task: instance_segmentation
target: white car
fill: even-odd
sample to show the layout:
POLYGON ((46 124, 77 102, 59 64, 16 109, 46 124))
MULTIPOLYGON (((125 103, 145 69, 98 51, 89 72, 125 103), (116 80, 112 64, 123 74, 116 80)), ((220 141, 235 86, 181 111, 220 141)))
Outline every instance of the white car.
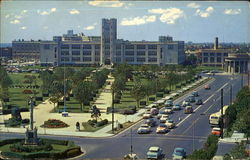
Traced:
POLYGON ((137 133, 140 134, 146 134, 151 132, 151 127, 147 124, 143 124, 138 128, 137 133))
POLYGON ((166 114, 171 114, 173 112, 172 107, 165 107, 164 112, 166 114))
POLYGON ((165 123, 169 118, 169 116, 167 115, 162 115, 159 121, 161 122, 159 123, 165 123))
POLYGON ((166 126, 171 129, 175 127, 175 124, 173 120, 167 120, 165 123, 166 126))
POLYGON ((143 115, 143 119, 147 119, 152 118, 152 115, 150 113, 146 113, 144 114, 143 115))
POLYGON ((190 105, 190 102, 188 100, 184 100, 182 104, 182 107, 185 107, 190 105))

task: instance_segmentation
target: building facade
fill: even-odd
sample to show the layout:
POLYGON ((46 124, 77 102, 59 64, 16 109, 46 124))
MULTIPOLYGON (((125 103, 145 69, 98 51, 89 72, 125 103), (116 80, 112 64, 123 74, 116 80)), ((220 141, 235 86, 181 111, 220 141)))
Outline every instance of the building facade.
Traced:
MULTIPOLYGON (((174 41, 172 37, 168 36, 160 36, 158 41, 129 41, 121 39, 117 39, 117 19, 102 19, 102 27, 101 36, 85 36, 83 33, 79 34, 74 34, 72 30, 69 30, 68 33, 61 36, 54 36, 52 41, 43 41, 37 42, 39 47, 35 50, 39 52, 41 65, 87 65, 110 64, 128 63, 129 64, 151 64, 164 66, 170 64, 182 64, 185 60, 184 45, 184 41, 174 41)), ((19 53, 16 48, 16 53, 19 53)), ((18 43, 13 41, 16 45, 18 43)))
POLYGON ((225 60, 224 70, 229 73, 248 73, 250 65, 250 56, 247 54, 229 54, 229 55, 225 60))
POLYGON ((1 58, 12 59, 12 47, 0 47, 0 56, 1 58))

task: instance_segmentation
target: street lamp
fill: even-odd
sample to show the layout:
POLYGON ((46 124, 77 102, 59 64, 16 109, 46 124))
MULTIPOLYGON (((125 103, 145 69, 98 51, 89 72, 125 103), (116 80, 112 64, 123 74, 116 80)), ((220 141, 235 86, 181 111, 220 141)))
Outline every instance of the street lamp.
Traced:
POLYGON ((112 98, 112 132, 114 135, 114 92, 113 83, 111 84, 112 98))

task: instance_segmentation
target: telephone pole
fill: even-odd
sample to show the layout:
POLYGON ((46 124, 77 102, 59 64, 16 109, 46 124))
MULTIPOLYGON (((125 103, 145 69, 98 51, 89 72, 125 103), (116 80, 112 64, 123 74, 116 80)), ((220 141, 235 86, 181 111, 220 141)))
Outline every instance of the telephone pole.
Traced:
POLYGON ((221 137, 223 140, 223 136, 224 132, 223 134, 224 122, 224 117, 223 113, 224 115, 223 110, 223 89, 221 89, 221 137))
POLYGON ((230 86, 230 106, 232 103, 232 83, 230 86))
POLYGON ((114 133, 114 91, 112 88, 112 133, 114 133))

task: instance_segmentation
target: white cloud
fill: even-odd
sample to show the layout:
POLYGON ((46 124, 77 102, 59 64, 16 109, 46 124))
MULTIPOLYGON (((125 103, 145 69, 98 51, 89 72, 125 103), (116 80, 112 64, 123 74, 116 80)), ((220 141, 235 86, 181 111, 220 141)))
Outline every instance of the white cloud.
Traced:
POLYGON ((140 25, 148 23, 155 22, 156 18, 157 17, 153 15, 151 16, 136 17, 132 18, 123 18, 120 24, 125 26, 132 25, 140 25))
POLYGON ((236 15, 241 13, 241 9, 225 9, 224 12, 224 14, 231 15, 236 15))
POLYGON ((79 10, 73 9, 69 11, 69 13, 74 15, 75 14, 79 14, 81 12, 77 11, 79 10))
POLYGON ((209 6, 206 10, 202 10, 198 9, 196 11, 196 15, 201 16, 199 17, 205 18, 209 17, 212 12, 213 14, 214 8, 210 6, 210 8, 209 6))
POLYGON ((44 26, 43 29, 47 30, 48 28, 48 26, 44 26))
POLYGON ((92 30, 96 27, 93 25, 89 25, 91 26, 84 27, 84 30, 92 30))
POLYGON ((22 9, 21 14, 24 14, 28 12, 27 10, 23 10, 22 9))
POLYGON ((23 30, 27 29, 27 27, 26 26, 22 26, 22 27, 19 28, 23 30))
POLYGON ((165 9, 160 8, 156 9, 151 9, 147 11, 150 13, 161 14, 160 18, 159 18, 161 22, 163 22, 169 24, 175 24, 175 21, 180 18, 184 16, 184 14, 183 10, 182 10, 178 8, 169 8, 165 9))
POLYGON ((50 11, 52 12, 56 12, 57 9, 55 8, 51 8, 50 11))
POLYGON ((199 8, 200 6, 200 5, 194 2, 190 3, 187 5, 187 7, 192 8, 199 8))
POLYGON ((16 19, 9 22, 12 24, 19 24, 20 22, 20 21, 16 19))
POLYGON ((19 15, 15 15, 16 20, 17 19, 21 19, 23 17, 19 15))
POLYGON ((49 15, 51 13, 47 11, 42 11, 38 10, 37 13, 41 15, 49 15))
POLYGON ((123 7, 125 5, 124 2, 121 2, 117 0, 105 1, 97 1, 99 0, 95 1, 96 0, 92 1, 89 1, 88 4, 93 6, 100 7, 115 7, 113 8, 119 7, 123 7))
POLYGON ((10 15, 8 14, 6 15, 5 16, 6 19, 10 17, 10 15))

